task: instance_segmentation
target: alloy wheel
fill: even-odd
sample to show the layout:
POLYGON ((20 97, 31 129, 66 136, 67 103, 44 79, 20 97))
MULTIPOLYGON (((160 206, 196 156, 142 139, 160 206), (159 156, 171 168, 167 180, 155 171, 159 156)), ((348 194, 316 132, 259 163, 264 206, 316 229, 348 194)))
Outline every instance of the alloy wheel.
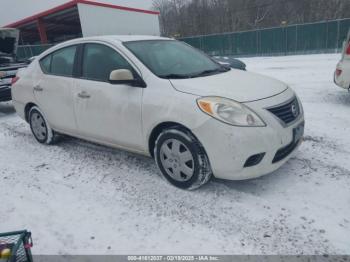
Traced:
POLYGON ((181 182, 185 182, 191 179, 194 174, 194 160, 191 152, 185 144, 180 141, 176 139, 167 139, 162 145, 160 149, 160 157, 161 163, 168 175, 175 180, 181 182))
POLYGON ((31 114, 31 124, 33 132, 37 138, 37 139, 41 140, 45 140, 47 136, 47 128, 45 122, 45 121, 41 115, 39 113, 35 112, 31 114))

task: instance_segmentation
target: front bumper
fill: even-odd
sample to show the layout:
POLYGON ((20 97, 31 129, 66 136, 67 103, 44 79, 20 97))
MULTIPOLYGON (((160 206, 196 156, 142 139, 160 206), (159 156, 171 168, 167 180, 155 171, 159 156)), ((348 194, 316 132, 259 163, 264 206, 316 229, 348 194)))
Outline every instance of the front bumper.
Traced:
POLYGON ((0 86, 0 102, 9 101, 12 99, 11 94, 11 87, 9 86, 0 86))
POLYGON ((288 161, 298 147, 300 146, 302 139, 294 141, 294 130, 304 124, 304 117, 302 109, 300 116, 290 126, 283 126, 272 113, 265 110, 272 105, 277 105, 289 100, 295 95, 293 91, 289 89, 277 96, 259 101, 246 104, 263 118, 267 125, 266 127, 236 127, 225 124, 211 118, 200 127, 192 130, 202 144, 208 156, 214 176, 218 178, 232 180, 241 180, 250 179, 262 176, 275 171, 288 161), (263 154, 263 158, 259 161, 259 158, 255 158, 259 164, 252 162, 253 166, 247 166, 247 160, 254 156, 263 154))

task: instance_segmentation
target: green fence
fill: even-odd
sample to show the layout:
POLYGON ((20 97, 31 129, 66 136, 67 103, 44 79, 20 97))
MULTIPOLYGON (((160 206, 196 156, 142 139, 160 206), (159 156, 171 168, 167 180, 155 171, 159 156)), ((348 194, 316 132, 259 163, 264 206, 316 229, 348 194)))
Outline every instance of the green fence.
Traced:
POLYGON ((40 54, 49 48, 53 46, 54 45, 19 45, 17 51, 17 58, 20 60, 24 60, 40 54))
POLYGON ((181 38, 181 40, 212 55, 254 56, 275 55, 310 54, 311 53, 323 53, 340 52, 344 41, 350 28, 350 19, 338 20, 323 22, 298 25, 294 25, 275 28, 270 28, 251 31, 239 32, 220 34, 181 38))
MULTIPOLYGON (((324 22, 287 26, 240 32, 200 36, 181 38, 180 40, 184 41, 193 46, 202 50, 211 55, 257 56, 272 55, 287 55, 317 53, 325 53, 340 52, 344 41, 350 28, 350 19, 337 20, 324 22)), ((17 55, 19 59, 23 59, 38 55, 53 45, 26 45, 18 47, 17 55)))

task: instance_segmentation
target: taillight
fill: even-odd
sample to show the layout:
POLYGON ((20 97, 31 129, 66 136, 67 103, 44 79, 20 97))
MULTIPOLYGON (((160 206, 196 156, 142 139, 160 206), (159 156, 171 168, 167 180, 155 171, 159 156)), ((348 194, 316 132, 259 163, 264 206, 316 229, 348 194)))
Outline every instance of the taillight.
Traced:
POLYGON ((349 55, 350 55, 350 43, 349 41, 348 46, 346 50, 346 54, 349 55))
POLYGON ((342 70, 340 69, 336 69, 336 73, 335 71, 336 76, 340 76, 342 74, 342 70))
POLYGON ((12 85, 14 85, 19 79, 18 75, 17 77, 16 75, 13 79, 12 77, 11 84, 12 85))

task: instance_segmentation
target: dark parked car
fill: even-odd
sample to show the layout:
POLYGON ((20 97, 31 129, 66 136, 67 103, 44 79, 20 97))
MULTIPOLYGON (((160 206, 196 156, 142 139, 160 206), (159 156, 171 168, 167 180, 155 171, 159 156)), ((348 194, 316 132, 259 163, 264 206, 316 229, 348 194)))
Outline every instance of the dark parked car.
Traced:
POLYGON ((215 60, 221 64, 226 65, 232 68, 241 70, 246 71, 246 64, 240 60, 237 59, 232 57, 219 57, 217 56, 212 58, 216 59, 215 60))
POLYGON ((11 100, 11 84, 12 80, 16 75, 18 69, 23 68, 28 66, 29 61, 17 61, 17 57, 16 57, 18 41, 19 31, 16 29, 5 28, 1 28, 0 31, 0 102, 7 101, 11 100))

